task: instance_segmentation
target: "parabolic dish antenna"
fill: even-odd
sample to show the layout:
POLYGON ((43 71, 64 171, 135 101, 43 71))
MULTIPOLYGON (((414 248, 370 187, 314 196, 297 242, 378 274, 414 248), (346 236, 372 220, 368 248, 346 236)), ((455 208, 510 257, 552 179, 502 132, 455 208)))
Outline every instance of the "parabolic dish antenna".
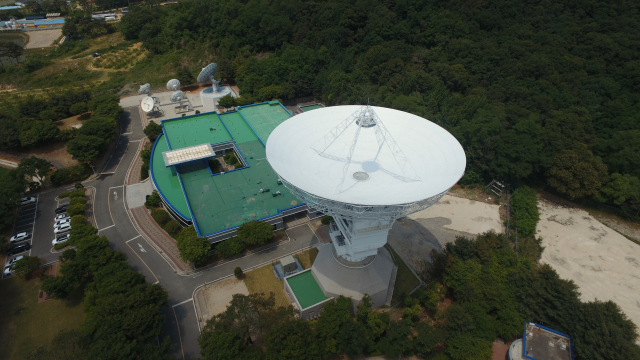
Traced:
POLYGON ((217 71, 217 65, 216 63, 212 63, 203 68, 202 70, 198 76, 197 78, 197 82, 201 82, 214 81, 214 77, 217 71))
POLYGON ((182 91, 178 90, 171 95, 170 100, 173 102, 177 102, 182 100, 185 98, 185 94, 182 91))
POLYGON ((168 81, 166 85, 167 89, 170 90, 175 91, 179 89, 180 85, 180 81, 177 79, 172 79, 168 81))
POLYGON ((140 86, 139 90, 139 94, 148 94, 150 90, 150 84, 148 83, 145 84, 140 86))
POLYGON ((144 98, 143 98, 141 102, 141 107, 144 112, 147 113, 153 110, 155 103, 154 99, 152 97, 148 96, 144 98))
POLYGON ((466 157, 462 146, 448 131, 425 119, 412 114, 387 108, 366 106, 334 106, 303 113, 285 121, 272 131, 266 145, 266 156, 270 164, 289 189, 293 188, 305 197, 314 198, 318 201, 363 206, 379 207, 383 212, 397 206, 396 215, 412 210, 427 200, 444 195, 463 175, 466 165, 466 157))

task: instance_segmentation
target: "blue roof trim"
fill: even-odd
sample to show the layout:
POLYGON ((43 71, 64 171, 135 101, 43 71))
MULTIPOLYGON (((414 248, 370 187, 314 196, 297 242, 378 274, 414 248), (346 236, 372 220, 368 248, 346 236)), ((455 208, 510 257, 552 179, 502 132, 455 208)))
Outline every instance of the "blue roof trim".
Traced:
MULTIPOLYGON (((155 180, 155 176, 153 171, 153 153, 154 155, 156 145, 160 138, 161 137, 166 137, 164 133, 160 134, 154 143, 151 154, 152 154, 152 155, 150 159, 150 172, 151 178, 154 184, 154 186, 157 190, 159 194, 167 205, 169 205, 173 211, 174 211, 179 215, 186 221, 192 221, 193 219, 185 217, 182 213, 173 207, 163 194, 160 188, 155 180)), ((184 191, 183 194, 184 196, 184 191)))
POLYGON ((238 112, 241 116, 247 125, 249 126, 256 136, 258 138, 265 148, 266 148, 266 145, 259 135, 256 132, 251 125, 244 116, 240 110, 239 108, 238 111, 238 112))
POLYGON ((290 114, 290 116, 293 116, 293 114, 278 100, 278 102, 282 108, 290 114))
POLYGON ((192 222, 195 228, 198 235, 198 237, 202 237, 199 230, 195 216, 194 216, 184 187, 181 178, 180 173, 178 168, 176 166, 176 171, 186 202, 191 216, 192 222))
POLYGON ((222 119, 220 115, 222 115, 235 112, 237 111, 230 111, 222 114, 217 114, 219 113, 215 112, 218 118, 223 125, 225 129, 233 141, 235 142, 235 140, 231 134, 226 126, 226 125, 222 119))
POLYGON ((522 357, 533 360, 540 360, 526 355, 526 346, 527 324, 532 324, 537 327, 559 335, 568 338, 570 342, 570 354, 571 360, 575 360, 574 353, 574 344, 571 336, 535 323, 525 322, 524 325, 524 331, 522 341, 523 341, 522 352, 522 357))

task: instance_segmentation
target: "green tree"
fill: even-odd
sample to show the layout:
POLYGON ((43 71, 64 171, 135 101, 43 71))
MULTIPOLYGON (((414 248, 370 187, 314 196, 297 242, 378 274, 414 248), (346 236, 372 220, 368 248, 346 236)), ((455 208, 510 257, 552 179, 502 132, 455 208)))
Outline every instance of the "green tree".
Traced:
POLYGON ((511 199, 511 210, 518 230, 518 234, 522 236, 530 236, 535 235, 537 224, 540 218, 537 206, 537 193, 532 189, 525 186, 521 186, 513 192, 511 199))
POLYGON ((21 160, 18 166, 17 171, 24 176, 28 176, 36 179, 42 184, 44 184, 45 179, 48 174, 53 167, 53 164, 48 161, 44 159, 38 158, 34 156, 29 157, 21 159, 21 160))
POLYGON ((320 359, 324 358, 321 344, 315 336, 315 332, 311 323, 301 320, 292 320, 278 325, 271 329, 267 335, 265 342, 268 358, 281 358, 307 360, 320 359))
POLYGON ((176 73, 177 79, 180 81, 181 85, 185 86, 193 84, 197 81, 196 80, 194 76, 190 70, 186 67, 185 66, 181 66, 177 68, 176 73))
POLYGON ((18 214, 16 209, 20 203, 21 194, 24 190, 27 184, 27 182, 22 174, 14 169, 0 173, 0 229, 4 229, 12 225, 18 214))
POLYGON ((224 258, 234 256, 239 254, 244 251, 245 247, 244 243, 237 237, 232 238, 228 239, 221 242, 216 245, 215 249, 218 254, 224 258))
POLYGON ((265 222, 261 221, 252 221, 250 222, 244 223, 239 226, 237 233, 238 238, 243 242, 248 245, 261 245, 266 243, 273 238, 273 226, 265 222))
POLYGON ((41 263, 41 259, 36 256, 25 256, 19 260, 13 265, 16 275, 22 277, 28 277, 29 273, 39 268, 41 263))
POLYGON ((411 354, 413 350, 413 344, 411 336, 411 321, 391 321, 386 331, 386 335, 380 340, 379 347, 384 354, 390 357, 397 358, 411 354))
POLYGON ((144 128, 144 132, 148 137, 151 141, 155 141, 158 136, 163 133, 163 129, 162 126, 152 121, 150 121, 148 125, 144 128))
POLYGON ((84 113, 88 111, 88 107, 86 103, 84 102, 80 102, 72 105, 69 109, 70 113, 73 115, 79 115, 84 113))
POLYGON ((557 191, 568 196, 572 199, 580 198, 586 196, 596 195, 601 186, 606 182, 608 177, 606 165, 603 164, 600 158, 594 156, 591 151, 587 149, 586 145, 578 143, 572 150, 563 150, 555 157, 553 166, 550 168, 547 182, 557 191))
POLYGON ((208 252, 211 248, 209 241, 205 238, 198 237, 195 228, 192 226, 183 229, 177 236, 177 244, 182 260, 186 262, 192 262, 197 265, 205 261, 207 257, 208 252))
POLYGON ((20 145, 20 139, 18 130, 15 123, 15 120, 8 116, 4 114, 0 114, 0 149, 9 149, 20 145))
POLYGON ((611 203, 617 205, 622 205, 629 199, 635 199, 640 198, 640 181, 637 177, 626 174, 625 175, 614 173, 611 176, 609 181, 600 189, 599 193, 594 196, 597 201, 611 203))
POLYGON ((103 139, 97 136, 89 135, 79 135, 67 143, 67 151, 77 159, 78 161, 87 163, 90 162, 96 158, 104 151, 106 147, 103 139))
POLYGON ((20 145, 24 147, 33 147, 50 141, 56 138, 60 131, 58 128, 52 121, 48 120, 41 121, 31 118, 20 118, 16 123, 19 133, 20 145))
POLYGON ((221 98, 220 98, 218 102, 218 106, 222 108, 231 108, 235 106, 236 106, 235 98, 229 94, 221 98))

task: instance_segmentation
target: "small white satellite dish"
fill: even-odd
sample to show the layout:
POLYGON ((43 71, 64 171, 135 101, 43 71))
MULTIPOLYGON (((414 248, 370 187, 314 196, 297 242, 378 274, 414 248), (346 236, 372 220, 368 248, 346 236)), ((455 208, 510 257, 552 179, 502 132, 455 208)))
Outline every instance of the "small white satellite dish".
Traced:
POLYGON ((180 85, 180 81, 177 79, 172 79, 168 81, 166 86, 168 90, 170 90, 175 91, 179 89, 180 85))
POLYGON ((150 90, 150 84, 148 83, 145 84, 140 86, 139 93, 140 94, 148 94, 150 90))
POLYGON ((141 102, 141 107, 144 112, 147 113, 153 110, 155 103, 153 98, 149 96, 146 96, 141 102))
POLYGON ((177 102, 182 100, 186 98, 185 94, 182 91, 178 90, 177 90, 170 96, 170 100, 173 102, 177 102))

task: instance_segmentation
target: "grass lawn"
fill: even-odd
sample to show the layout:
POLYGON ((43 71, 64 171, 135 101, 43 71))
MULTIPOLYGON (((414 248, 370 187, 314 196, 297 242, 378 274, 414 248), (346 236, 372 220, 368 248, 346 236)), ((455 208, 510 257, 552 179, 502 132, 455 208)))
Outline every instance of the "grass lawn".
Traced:
POLYGON ((317 256, 319 251, 316 247, 310 249, 293 257, 297 258, 300 263, 305 270, 310 268, 315 260, 317 256))
POLYGON ((70 301, 52 299, 38 304, 38 298, 41 281, 36 278, 25 282, 22 278, 12 277, 0 281, 0 330, 0 359, 24 359, 34 350, 39 347, 47 346, 59 331, 78 328, 83 321, 85 316, 82 305, 83 289, 77 289, 70 297, 70 301))
MULTIPOLYGON (((273 271, 272 265, 269 264, 254 270, 246 272, 244 282, 250 294, 259 293, 263 293, 268 296, 272 291, 275 295, 276 306, 286 306, 290 305, 290 302, 285 294, 283 281, 278 280, 273 271)), ((294 257, 298 258, 302 266, 307 269, 312 265, 318 253, 317 247, 295 255, 294 257)))
POLYGON ((398 267, 394 290, 391 303, 392 306, 402 300, 401 297, 407 294, 419 285, 420 281, 413 273, 396 252, 388 244, 384 247, 392 254, 394 261, 398 267))

